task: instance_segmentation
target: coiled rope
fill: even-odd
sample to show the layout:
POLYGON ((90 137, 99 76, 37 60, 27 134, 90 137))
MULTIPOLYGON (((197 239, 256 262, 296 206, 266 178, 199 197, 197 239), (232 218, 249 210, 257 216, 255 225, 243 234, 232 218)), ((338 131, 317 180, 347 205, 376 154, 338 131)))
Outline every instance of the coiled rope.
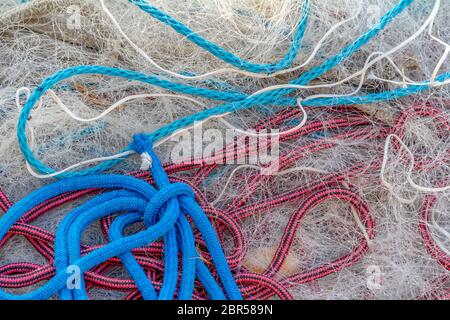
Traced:
POLYGON ((211 299, 241 299, 241 294, 234 280, 217 236, 203 210, 194 200, 194 193, 187 184, 170 182, 159 160, 151 149, 151 143, 145 135, 135 135, 132 146, 136 152, 151 157, 151 168, 152 176, 159 190, 140 180, 129 176, 115 175, 103 175, 78 177, 53 183, 34 192, 11 207, 0 220, 0 238, 4 238, 8 231, 25 213, 41 203, 65 193, 95 188, 111 189, 112 191, 99 195, 70 212, 59 225, 55 236, 54 253, 55 276, 44 285, 32 292, 18 296, 0 291, 0 299, 46 299, 58 293, 62 299, 87 299, 86 288, 83 277, 79 288, 69 289, 66 285, 69 274, 67 269, 74 265, 83 273, 109 259, 118 256, 131 275, 144 298, 151 299, 173 299, 176 290, 178 278, 178 254, 181 253, 182 272, 178 297, 182 299, 192 298, 196 277, 202 283, 211 299), (163 237, 164 245, 164 278, 158 295, 142 268, 131 253, 132 249, 147 245, 163 237), (81 254, 80 238, 83 232, 93 221, 118 212, 126 212, 113 222, 110 231, 110 243, 83 256, 81 254), (194 237, 188 218, 193 221, 200 232, 214 264, 214 269, 221 282, 224 292, 204 263, 199 257, 195 246, 194 237), (142 220, 148 229, 124 238, 123 232, 124 227, 142 220))

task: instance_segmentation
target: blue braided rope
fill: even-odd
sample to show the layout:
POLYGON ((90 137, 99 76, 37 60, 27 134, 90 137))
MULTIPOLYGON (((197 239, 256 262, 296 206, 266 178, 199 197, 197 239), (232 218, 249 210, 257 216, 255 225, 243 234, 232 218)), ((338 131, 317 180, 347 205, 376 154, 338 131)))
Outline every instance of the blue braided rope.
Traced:
POLYGON ((307 27, 310 9, 309 0, 305 0, 302 5, 301 17, 299 22, 296 27, 290 47, 286 55, 278 62, 270 64, 257 64, 246 61, 227 51, 218 45, 207 40, 183 24, 167 14, 152 6, 145 0, 129 0, 129 2, 135 5, 154 18, 171 27, 178 33, 201 48, 209 52, 218 58, 240 69, 256 73, 265 73, 269 74, 289 67, 294 61, 300 51, 301 43, 307 27))
POLYGON ((33 192, 10 208, 0 219, 0 238, 4 237, 13 225, 27 212, 40 203, 66 192, 95 188, 113 190, 97 196, 68 213, 58 227, 55 238, 55 254, 54 258, 55 276, 38 289, 22 295, 16 295, 0 290, 0 299, 47 299, 57 294, 63 299, 88 299, 83 277, 83 273, 113 257, 119 257, 135 282, 143 297, 147 299, 174 299, 178 278, 178 252, 182 255, 179 298, 188 299, 192 298, 196 277, 202 284, 212 299, 242 299, 241 293, 235 282, 219 240, 215 231, 203 210, 196 202, 192 189, 184 183, 170 183, 159 160, 151 149, 151 143, 145 135, 136 135, 132 145, 138 153, 148 152, 152 159, 151 172, 158 189, 141 180, 133 177, 120 175, 96 175, 71 178, 53 183, 33 192), (164 274, 162 286, 158 293, 131 253, 132 249, 148 245, 162 238, 164 243, 164 274), (86 228, 95 221, 117 213, 123 214, 114 220, 110 230, 110 242, 103 246, 85 255, 81 255, 81 237, 86 228), (217 282, 201 260, 195 246, 194 234, 187 219, 189 215, 204 240, 221 284, 217 282), (68 271, 71 266, 75 266, 80 270, 79 287, 71 288, 66 285, 70 275, 68 271), (124 227, 139 221, 143 221, 147 229, 129 236, 123 236, 124 227))

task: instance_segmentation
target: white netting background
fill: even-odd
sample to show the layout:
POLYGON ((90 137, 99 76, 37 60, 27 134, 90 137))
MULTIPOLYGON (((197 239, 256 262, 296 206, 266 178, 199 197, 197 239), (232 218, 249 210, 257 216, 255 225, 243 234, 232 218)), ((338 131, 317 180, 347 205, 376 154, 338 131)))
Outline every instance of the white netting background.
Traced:
MULTIPOLYGON (((157 70, 126 41, 103 10, 99 0, 36 0, 23 4, 13 0, 2 0, 0 6, 0 186, 14 202, 48 181, 34 178, 27 171, 17 144, 16 127, 18 112, 15 102, 16 89, 25 86, 33 89, 46 77, 60 69, 76 65, 105 65, 164 75, 157 70)), ((376 234, 366 255, 355 265, 311 283, 293 286, 290 290, 297 299, 413 299, 423 296, 428 289, 444 294, 450 284, 436 288, 435 281, 450 274, 425 251, 420 234, 418 213, 426 193, 417 191, 407 181, 409 164, 395 148, 389 148, 384 176, 391 188, 381 183, 380 170, 364 173, 351 180, 353 190, 367 202, 376 224, 376 234), (373 266, 382 273, 380 287, 369 288, 368 284, 373 266)), ((74 121, 48 95, 43 99, 44 107, 32 113, 30 123, 34 129, 38 157, 49 166, 60 169, 82 160, 109 155, 125 147, 134 132, 150 132, 174 120, 200 111, 204 108, 189 101, 167 97, 133 100, 98 121, 86 124, 74 121)), ((244 59, 260 63, 278 61, 288 49, 293 30, 299 20, 302 0, 158 0, 151 3, 207 38, 244 59)), ((317 0, 311 2, 311 16, 300 53, 293 65, 299 65, 308 58, 323 35, 339 21, 356 16, 329 36, 309 65, 296 71, 263 80, 230 72, 217 75, 213 83, 203 80, 183 82, 223 90, 226 84, 232 90, 251 93, 272 85, 286 83, 334 54, 366 30, 397 2, 376 0, 317 0)), ((227 67, 225 63, 200 49, 166 26, 125 1, 105 0, 105 4, 129 38, 160 66, 173 72, 200 74, 227 67)), ((348 205, 337 201, 328 201, 309 212, 303 220, 287 264, 280 272, 285 275, 320 265, 349 252, 362 233, 348 205)), ((93 117, 116 101, 132 94, 145 93, 167 93, 166 90, 113 78, 97 76, 81 76, 65 81, 55 91, 63 102, 80 117, 93 117)), ((425 22, 435 1, 417 0, 376 38, 345 62, 312 83, 333 83, 361 70, 371 52, 388 51, 411 36, 425 22)), ((287 221, 299 204, 295 202, 274 209, 268 214, 254 216, 243 221, 244 232, 249 241, 248 256, 244 261, 245 266, 255 271, 262 271, 270 261, 287 221)), ((361 162, 383 161, 385 139, 362 137, 354 140, 337 139, 335 148, 314 153, 295 162, 291 167, 308 167, 334 173, 361 162)), ((445 49, 425 31, 403 49, 390 56, 406 77, 419 82, 430 78, 445 49)), ((441 159, 447 157, 450 146, 449 131, 439 130, 433 117, 413 117, 406 124, 403 141, 416 158, 441 159)), ((392 124, 400 113, 415 104, 422 105, 427 101, 449 118, 448 85, 405 99, 358 107, 366 113, 374 132, 392 124)), ((212 201, 222 192, 218 207, 228 205, 245 186, 254 171, 244 168, 230 178, 230 174, 236 166, 221 166, 215 175, 200 186, 212 201), (224 193, 222 187, 231 179, 224 193)), ((252 196, 254 201, 301 185, 322 174, 300 171, 274 177, 264 182, 252 196)), ((361 93, 379 92, 399 87, 399 85, 373 78, 404 81, 391 64, 384 59, 368 69, 371 78, 364 81, 361 93)), ((449 191, 436 193, 438 199, 433 209, 434 221, 446 234, 431 226, 433 234, 448 252, 450 248, 450 228, 449 191)), ((450 175, 449 160, 411 173, 411 178, 420 186, 433 187, 450 175)), ((0 255, 0 263, 40 259, 24 239, 17 237, 5 247, 0 255)), ((432 32, 445 43, 450 43, 450 2, 442 1, 432 32)), ((228 121, 242 128, 248 128, 266 116, 257 108, 225 116, 228 121)), ((330 89, 297 91, 303 97, 321 93, 344 94, 354 91, 359 83, 359 78, 330 89)), ((281 144, 282 153, 314 141, 317 136, 305 136, 281 144)), ((35 223, 53 231, 66 208, 35 223)), ((310 110, 309 119, 323 120, 328 118, 326 109, 310 110)), ((116 170, 132 170, 138 167, 140 159, 132 158, 116 170)), ((164 161, 169 161, 171 143, 157 148, 164 161)), ((86 236, 89 242, 98 243, 98 230, 95 226, 86 236)), ((120 295, 98 291, 93 296, 99 298, 112 298, 120 295)), ((198 99, 210 109, 219 103, 206 99, 198 99)), ((226 129, 220 122, 214 121, 203 126, 226 129)), ((450 69, 450 58, 442 64, 440 73, 450 69)), ((127 276, 123 270, 112 270, 114 275, 127 276)), ((334 131, 342 134, 348 129, 334 131)))

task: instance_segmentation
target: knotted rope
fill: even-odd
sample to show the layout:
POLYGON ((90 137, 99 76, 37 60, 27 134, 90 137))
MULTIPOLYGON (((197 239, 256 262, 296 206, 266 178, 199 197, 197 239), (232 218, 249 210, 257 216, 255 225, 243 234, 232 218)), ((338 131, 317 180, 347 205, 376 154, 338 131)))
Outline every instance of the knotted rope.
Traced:
POLYGON ((151 173, 158 189, 139 179, 130 176, 118 175, 99 175, 71 178, 48 185, 32 193, 11 207, 0 220, 0 238, 5 237, 11 227, 27 212, 39 204, 64 193, 89 189, 112 190, 95 197, 69 213, 58 227, 55 239, 55 275, 42 287, 23 295, 13 295, 0 290, 0 299, 46 299, 58 293, 62 299, 86 299, 87 295, 83 275, 79 280, 79 286, 73 289, 66 285, 74 266, 82 274, 111 258, 118 256, 133 279, 143 297, 147 299, 173 299, 177 288, 179 277, 178 299, 190 299, 194 291, 194 281, 199 279, 211 299, 241 299, 241 294, 233 278, 224 253, 215 231, 203 210, 197 203, 192 189, 184 183, 170 183, 160 161, 151 148, 151 143, 145 135, 135 135, 132 146, 137 153, 151 158, 151 173), (150 244, 162 238, 164 245, 164 276, 161 289, 157 292, 143 269, 132 255, 131 250, 150 244), (88 226, 96 220, 118 213, 123 213, 111 224, 109 243, 85 255, 81 254, 81 236, 88 226), (194 236, 189 219, 194 223, 202 237, 211 257, 220 285, 198 254, 195 244, 194 236), (127 226, 143 220, 146 229, 129 236, 124 236, 124 230, 127 226), (181 277, 178 273, 179 253, 181 257, 181 277))

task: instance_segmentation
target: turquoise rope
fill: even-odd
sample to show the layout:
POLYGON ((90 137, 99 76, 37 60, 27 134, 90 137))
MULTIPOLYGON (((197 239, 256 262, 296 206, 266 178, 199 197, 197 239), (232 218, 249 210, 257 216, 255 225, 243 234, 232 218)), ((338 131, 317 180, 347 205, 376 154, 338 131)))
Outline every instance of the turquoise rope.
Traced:
POLYGON ((287 68, 292 64, 299 53, 301 45, 307 26, 310 9, 309 0, 304 0, 302 7, 301 19, 296 27, 290 48, 287 53, 279 62, 271 64, 255 64, 244 60, 227 51, 218 45, 207 40, 186 26, 167 14, 152 6, 145 0, 129 0, 129 2, 135 5, 154 18, 171 27, 178 33, 201 48, 209 52, 218 58, 240 69, 256 73, 265 73, 269 74, 287 68))
MULTIPOLYGON (((36 103, 47 90, 60 81, 75 75, 91 73, 115 76, 159 86, 173 91, 231 102, 198 113, 175 121, 149 134, 149 138, 154 141, 167 136, 180 129, 212 116, 260 105, 270 105, 285 106, 295 104, 297 99, 287 96, 295 91, 295 89, 281 89, 251 97, 235 93, 223 92, 190 86, 176 83, 133 71, 107 67, 95 66, 78 66, 61 71, 46 79, 34 90, 24 107, 19 118, 17 135, 20 148, 25 158, 32 167, 44 174, 50 174, 57 171, 44 164, 33 155, 26 138, 26 122, 33 107, 36 103)), ((349 57, 372 39, 413 2, 413 0, 401 0, 396 6, 384 15, 376 25, 349 45, 344 48, 341 52, 330 58, 320 65, 305 73, 290 83, 304 85, 330 70, 349 57)), ((329 105, 365 103, 383 101, 429 89, 429 85, 397 89, 387 92, 359 97, 339 97, 328 99, 321 98, 304 101, 305 106, 329 105)), ((68 172, 62 173, 58 177, 68 177, 99 173, 112 167, 124 159, 113 159, 81 171, 68 172)), ((438 76, 437 81, 447 80, 448 74, 438 76)), ((130 150, 129 146, 122 151, 130 150)))
MULTIPOLYGON (((296 102, 295 98, 287 96, 295 91, 295 89, 281 89, 250 97, 243 95, 206 89, 175 83, 152 76, 146 75, 133 71, 97 66, 78 66, 61 71, 46 79, 33 93, 22 110, 18 125, 18 137, 19 145, 26 159, 32 167, 45 174, 53 173, 56 171, 37 160, 29 148, 25 133, 26 121, 34 105, 47 90, 60 81, 75 75, 89 73, 110 75, 160 86, 167 89, 179 92, 232 102, 177 120, 159 129, 148 135, 154 141, 167 136, 180 129, 212 116, 260 105, 273 105, 282 106, 291 105, 296 102)), ((320 65, 305 73, 290 83, 304 85, 330 70, 349 57, 378 34, 382 30, 397 16, 411 4, 413 0, 401 0, 392 10, 385 14, 377 24, 351 44, 347 46, 338 54, 330 58, 320 65)), ((357 97, 341 97, 312 99, 304 102, 305 106, 371 103, 397 98, 416 93, 430 88, 429 82, 424 82, 422 86, 417 85, 386 92, 357 97)), ((96 166, 81 171, 61 173, 58 177, 67 177, 97 173, 107 170, 124 159, 116 159, 103 162, 96 166)), ((437 77, 436 81, 445 81, 450 77, 448 72, 437 77)), ((122 151, 130 150, 129 146, 122 151)))

